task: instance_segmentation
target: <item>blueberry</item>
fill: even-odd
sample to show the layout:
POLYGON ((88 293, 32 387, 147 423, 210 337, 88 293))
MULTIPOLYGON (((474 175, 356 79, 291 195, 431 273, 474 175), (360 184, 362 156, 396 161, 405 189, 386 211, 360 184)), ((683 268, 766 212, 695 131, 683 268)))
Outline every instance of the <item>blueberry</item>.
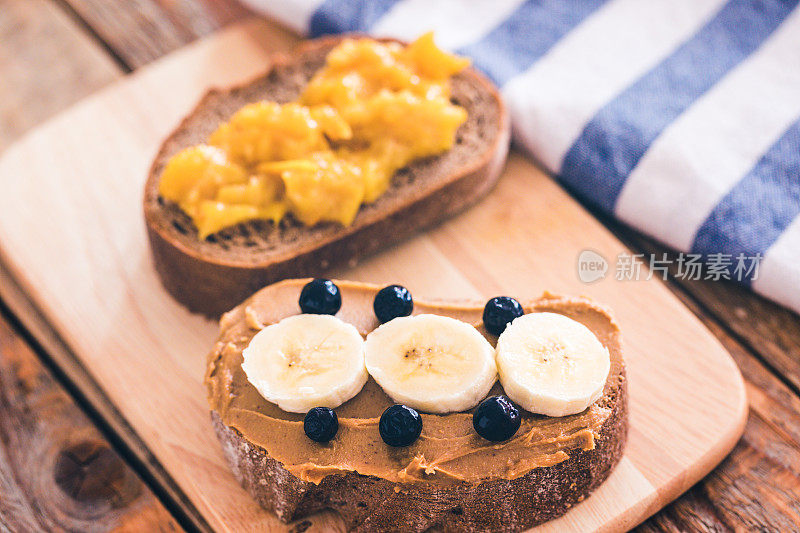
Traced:
POLYGON ((512 297, 500 296, 489 300, 485 306, 483 313, 483 320, 486 330, 490 333, 498 336, 504 331, 508 324, 518 317, 523 315, 524 311, 520 303, 512 297))
POLYGON ((399 404, 395 404, 386 409, 382 415, 379 422, 379 430, 381 437, 386 444, 395 447, 404 447, 410 445, 420 436, 422 428, 422 419, 417 411, 407 406, 399 404))
POLYGON ((324 314, 333 315, 337 313, 341 306, 341 294, 339 288, 330 280, 317 278, 312 280, 304 286, 301 292, 299 300, 299 305, 303 313, 314 314, 324 314))
POLYGON ((413 301, 410 291, 404 287, 397 285, 391 285, 382 289, 376 294, 373 305, 374 311, 378 319, 381 323, 385 323, 397 317, 409 316, 413 309, 413 301))
POLYGON ((497 442, 508 440, 516 433, 521 424, 521 417, 519 411, 506 396, 490 396, 479 404, 473 415, 473 427, 480 436, 490 441, 497 442))
POLYGON ((305 416, 303 425, 305 433, 311 440, 322 443, 330 441, 336 434, 338 430, 338 418, 335 411, 326 407, 315 407, 308 411, 305 416))

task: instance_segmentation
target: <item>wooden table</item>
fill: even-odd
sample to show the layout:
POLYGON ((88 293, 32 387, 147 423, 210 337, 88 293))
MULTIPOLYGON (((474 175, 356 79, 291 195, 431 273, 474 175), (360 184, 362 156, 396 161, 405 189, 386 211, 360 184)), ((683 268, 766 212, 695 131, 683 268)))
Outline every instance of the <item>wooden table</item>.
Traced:
MULTIPOLYGON (((118 436, 119 421, 92 402, 89 380, 54 354, 59 348, 55 343, 36 343, 37 324, 29 319, 23 324, 5 303, 0 301, 0 530, 167 530, 196 529, 198 522, 175 489, 165 482, 157 462, 140 459, 148 454, 129 449, 118 436)), ((731 352, 746 379, 750 403, 750 415, 745 434, 730 456, 700 483, 640 527, 642 531, 733 530, 800 531, 800 367, 800 322, 798 316, 737 286, 723 282, 684 281, 671 275, 667 285, 707 326, 731 352)), ((233 0, 131 0, 123 2, 100 0, 0 0, 0 151, 27 130, 90 93, 182 45, 251 14, 233 0)), ((632 249, 645 253, 672 252, 602 216, 603 223, 632 249)), ((13 291, 11 280, 0 278, 6 291, 13 291)))

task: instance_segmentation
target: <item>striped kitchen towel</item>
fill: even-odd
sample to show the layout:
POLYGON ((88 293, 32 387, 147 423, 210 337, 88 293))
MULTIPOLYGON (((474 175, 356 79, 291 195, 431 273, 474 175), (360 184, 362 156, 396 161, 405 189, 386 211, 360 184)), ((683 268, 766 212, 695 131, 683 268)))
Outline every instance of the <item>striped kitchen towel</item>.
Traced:
POLYGON ((768 297, 800 312, 800 10, 794 0, 246 0, 250 5, 311 36, 352 31, 410 39, 433 29, 439 45, 469 57, 500 86, 511 111, 515 141, 552 172, 571 191, 589 203, 684 253, 733 266, 749 259, 749 267, 737 272, 744 283, 768 297))

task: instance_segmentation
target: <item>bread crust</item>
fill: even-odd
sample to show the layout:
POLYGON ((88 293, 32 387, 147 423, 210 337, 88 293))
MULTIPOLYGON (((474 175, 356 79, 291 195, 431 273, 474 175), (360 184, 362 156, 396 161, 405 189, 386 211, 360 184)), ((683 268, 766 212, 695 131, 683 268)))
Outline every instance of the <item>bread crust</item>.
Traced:
MULTIPOLYGON (((210 90, 196 107, 164 141, 151 167, 145 188, 144 207, 146 226, 156 269, 166 290, 192 311, 216 318, 263 286, 284 278, 316 274, 332 265, 352 261, 407 238, 420 230, 434 225, 472 205, 491 190, 497 181, 506 159, 510 137, 510 127, 507 112, 496 89, 485 77, 470 69, 459 75, 478 90, 496 107, 497 127, 492 140, 479 157, 470 156, 465 163, 445 176, 438 176, 434 185, 406 188, 402 196, 394 197, 389 193, 367 208, 363 207, 350 227, 328 225, 321 228, 304 228, 310 238, 290 243, 261 261, 256 255, 233 258, 230 254, 209 252, 195 233, 187 237, 186 230, 169 217, 169 207, 158 197, 158 182, 163 165, 172 154, 186 146, 186 130, 192 128, 197 116, 215 112, 214 107, 229 96, 261 82, 301 58, 325 53, 343 37, 333 37, 308 41, 290 54, 277 56, 266 73, 247 83, 224 90, 210 90)), ((425 168, 434 168, 438 157, 408 166, 408 172, 425 172, 425 168)), ((244 224, 244 232, 253 232, 248 226, 263 226, 244 224)), ((396 188, 394 182, 389 192, 396 188)))
POLYGON ((520 531, 560 516, 584 499, 606 479, 622 457, 628 434, 628 414, 627 385, 623 368, 618 385, 610 393, 611 414, 598 431, 594 450, 574 450, 568 459, 553 466, 537 468, 516 480, 492 479, 476 484, 435 485, 431 483, 397 484, 381 478, 350 471, 326 476, 319 485, 301 480, 285 469, 281 463, 271 458, 265 449, 249 441, 235 429, 225 425, 215 411, 211 412, 212 422, 227 461, 237 480, 260 505, 272 511, 285 523, 324 509, 333 509, 339 513, 349 531, 360 532, 419 532, 430 529, 447 532, 505 532, 520 531))
MULTIPOLYGON (((592 432, 591 443, 581 440, 564 448, 565 459, 553 465, 518 470, 524 475, 511 480, 487 472, 504 472, 491 467, 506 464, 510 460, 535 459, 538 452, 533 448, 528 457, 503 455, 502 444, 470 466, 468 476, 460 478, 405 478, 392 476, 407 464, 410 454, 397 463, 370 463, 359 469, 375 475, 359 474, 358 459, 349 457, 346 435, 333 446, 341 452, 332 461, 321 454, 316 460, 323 468, 310 477, 303 475, 310 470, 294 468, 309 461, 308 456, 287 454, 284 426, 273 425, 269 432, 253 431, 260 424, 258 417, 250 420, 230 416, 231 410, 256 412, 272 418, 258 401, 235 402, 249 396, 247 378, 240 374, 241 352, 258 329, 297 313, 294 304, 296 296, 308 279, 284 281, 263 289, 222 318, 220 336, 207 358, 206 384, 213 425, 234 476, 260 505, 275 512, 286 523, 324 509, 337 510, 348 529, 356 531, 423 531, 429 528, 442 531, 517 531, 560 516, 602 483, 620 460, 627 440, 628 424, 627 382, 619 328, 609 309, 588 299, 559 296, 546 292, 539 298, 522 302, 526 312, 561 312, 590 326, 609 351, 612 365, 601 396, 595 403, 604 413, 597 421, 585 420, 586 426, 562 426, 560 435, 572 435, 574 430, 586 427, 592 432), (495 463, 482 467, 487 460, 495 463)), ((380 286, 336 279, 343 296, 342 319, 354 325, 364 336, 377 325, 370 305, 380 286)), ((421 298, 415 302, 416 312, 458 317, 482 330, 480 319, 483 307, 478 303, 463 304, 431 303, 421 298)), ((383 446, 374 427, 362 437, 383 446)), ((357 415, 374 417, 383 407, 379 405, 377 410, 357 415)), ((340 422, 348 419, 340 409, 340 422)), ((299 431, 296 425, 286 431, 299 431)), ((553 464, 539 461, 527 464, 553 464)), ((392 404, 388 397, 381 401, 392 404)), ((436 452, 429 459, 436 461, 436 452)))

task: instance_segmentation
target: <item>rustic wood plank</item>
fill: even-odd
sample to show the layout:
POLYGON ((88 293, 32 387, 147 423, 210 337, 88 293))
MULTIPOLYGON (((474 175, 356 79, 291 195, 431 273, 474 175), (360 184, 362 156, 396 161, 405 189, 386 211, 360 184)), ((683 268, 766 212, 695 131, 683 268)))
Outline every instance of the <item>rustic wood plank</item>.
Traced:
MULTIPOLYGON (((19 98, 7 100, 14 104, 0 107, 14 119, 4 120, 0 126, 0 148, 37 123, 84 96, 120 77, 123 71, 68 15, 74 15, 67 5, 55 6, 48 0, 0 0, 0 26, 3 37, 10 35, 9 41, 20 49, 15 51, 11 46, 0 48, 0 75, 6 71, 18 73, 18 77, 9 76, 6 83, 0 87, 0 96, 5 96, 4 90, 19 98), (31 53, 26 47, 39 45, 42 49, 31 53), (104 68, 106 72, 105 77, 98 75, 104 68)), ((0 294, 57 363, 60 369, 85 397, 93 398, 92 406, 116 434, 121 436, 141 466, 145 468, 150 478, 182 513, 182 518, 198 528, 207 529, 207 525, 160 465, 127 424, 84 368, 75 361, 70 351, 60 338, 53 334, 46 319, 28 306, 19 289, 5 272, 0 272, 0 294)), ((201 23, 202 17, 195 21, 192 31, 199 32, 204 27, 208 31, 244 9, 227 2, 201 1, 191 4, 162 1, 165 12, 178 19, 178 13, 201 9, 213 14, 215 22, 201 23)), ((289 32, 275 29, 273 42, 261 42, 268 47, 284 47, 292 38, 289 32)), ((131 11, 132 19, 148 25, 148 20, 131 11)), ((133 23, 130 28, 135 32, 143 29, 133 23)))
POLYGON ((760 296, 756 295, 745 288, 730 282, 715 283, 686 281, 680 283, 688 291, 745 343, 750 349, 754 351, 791 385, 795 392, 800 391, 800 317, 793 312, 760 296))
POLYGON ((87 370, 80 363, 60 336, 54 332, 48 320, 31 303, 24 292, 3 266, 4 261, 0 253, 0 300, 36 341, 39 346, 39 352, 47 354, 48 358, 64 377, 90 404, 94 411, 93 416, 102 420, 113 434, 117 436, 125 445, 137 461, 135 470, 148 476, 148 483, 159 488, 161 498, 170 502, 172 511, 179 513, 182 523, 189 523, 197 530, 210 531, 209 527, 183 493, 177 488, 175 483, 122 416, 87 370))
MULTIPOLYGON (((732 282, 677 279, 677 267, 673 264, 669 269, 669 286, 721 341, 733 356, 747 382, 750 414, 744 435, 730 455, 710 474, 670 505, 652 517, 640 527, 640 531, 713 531, 756 530, 787 531, 800 529, 800 516, 796 503, 800 498, 800 408, 798 369, 800 362, 800 323, 796 314, 732 282)), ((595 212, 605 225, 630 248, 644 254, 655 254, 660 259, 664 253, 674 263, 677 253, 606 216, 595 212)))
POLYGON ((800 318, 797 314, 754 293, 748 289, 732 281, 713 281, 684 279, 677 277, 676 252, 617 223, 612 223, 623 240, 642 252, 655 255, 660 259, 664 253, 671 262, 669 273, 676 290, 688 293, 698 304, 700 314, 714 317, 723 327, 760 358, 789 385, 796 394, 800 394, 800 318))
MULTIPOLYGON (((64 258, 57 273, 33 257, 38 254, 15 228, 33 221, 27 209, 6 210, 3 220, 3 246, 14 251, 12 267, 28 290, 151 449, 214 526, 236 528, 268 520, 231 482, 210 428, 201 385, 202 358, 218 328, 182 311, 163 291, 151 267, 142 228, 140 206, 129 199, 139 197, 149 158, 158 143, 207 85, 229 83, 261 71, 271 48, 255 46, 253 35, 269 33, 266 27, 247 26, 221 35, 143 71, 127 85, 105 93, 47 127, 2 161, 4 173, 24 173, 29 179, 16 181, 3 197, 21 198, 36 190, 36 204, 61 220, 71 235, 53 232, 46 248, 49 257, 64 258), (69 160, 31 165, 25 147, 35 152, 53 136, 60 139, 63 126, 80 133, 81 143, 64 144, 58 156, 69 160), (84 194, 71 203, 72 196, 59 178, 62 167, 92 183, 91 191, 105 200, 100 205, 84 194), (123 365, 97 355, 99 350, 136 363, 123 365), (68 251, 77 249, 92 250, 80 260, 68 251), (125 391, 138 391, 135 403, 125 391), (13 211, 15 227, 5 223, 13 211)), ((624 464, 590 501, 563 519, 577 529, 614 512, 620 521, 642 519, 645 507, 631 505, 649 499, 655 490, 665 500, 702 475, 733 446, 745 419, 743 388, 731 360, 662 285, 654 281, 622 286, 610 280, 585 287, 571 270, 580 249, 592 243, 601 251, 617 251, 623 246, 571 202, 556 185, 519 156, 513 156, 505 177, 490 197, 463 216, 340 275, 379 282, 408 282, 417 294, 435 297, 483 297, 507 286, 524 296, 537 295, 546 287, 566 293, 585 292, 614 307, 627 334, 632 415, 638 417, 624 464), (658 446, 665 431, 672 436, 668 450, 658 446), (707 387, 702 377, 710 374, 719 377, 707 387), (508 201, 519 202, 519 209, 508 212, 508 201), (680 405, 696 416, 684 417, 680 405), (653 303, 641 309, 641 300, 653 303), (687 377, 685 369, 698 369, 687 377)))
MULTIPOLYGON (((176 530, 181 529, 161 503, 113 449, 93 423, 41 363, 35 354, 4 318, 0 317, 0 530, 28 531, 61 529, 74 530, 176 530)), ((0 151, 35 125, 83 97, 120 77, 122 71, 97 44, 60 8, 48 0, 0 0, 0 102, 0 151)), ((8 280, 0 278, 4 295, 9 291, 8 280)))
POLYGON ((207 35, 233 21, 240 20, 250 15, 250 11, 236 1, 194 0, 178 2, 170 0, 131 0, 123 2, 109 2, 105 0, 60 0, 74 11, 131 70, 138 68, 200 37, 207 35))
POLYGON ((119 77, 121 71, 114 63, 63 11, 48 0, 0 0, 0 103, 0 151, 15 138, 53 114, 119 77))
POLYGON ((179 531, 180 527, 141 480, 117 454, 93 424, 41 363, 34 353, 4 317, 0 316, 0 529, 15 531, 72 530, 179 531))
POLYGON ((226 25, 253 16, 253 12, 236 0, 194 0, 177 2, 173 0, 155 0, 173 23, 178 28, 192 40, 198 37, 205 36, 226 25))
MULTIPOLYGON (((770 303, 753 296, 746 289, 725 287, 726 284, 695 282, 685 282, 694 286, 685 288, 706 307, 713 311, 714 316, 725 324, 724 328, 717 326, 714 330, 732 351, 730 343, 739 344, 725 333, 727 328, 739 335, 763 357, 776 369, 782 369, 793 383, 797 384, 795 364, 797 360, 798 340, 793 333, 798 330, 796 316, 770 303)), ((707 490, 701 482, 674 504, 658 515, 647 525, 657 524, 659 529, 675 530, 698 529, 727 529, 732 523, 721 521, 714 503, 724 496, 720 493, 707 490), (698 500, 689 506, 686 502, 693 499, 698 500)), ((192 17, 190 30, 182 29, 187 8, 184 3, 162 2, 162 8, 177 4, 184 14, 168 9, 177 35, 202 35, 213 29, 217 14, 208 22, 202 16, 192 17)), ((748 356, 745 347, 738 345, 743 357, 747 357, 750 363, 745 363, 737 356, 740 365, 755 364, 758 369, 753 371, 764 380, 780 383, 766 368, 753 358, 748 356)), ((751 418, 746 436, 734 453, 735 455, 752 432, 772 428, 770 424, 759 425, 753 430, 754 423, 751 418)), ((233 2, 209 2, 226 13, 225 7, 233 2)), ((635 247, 642 251, 659 251, 640 244, 635 247)), ((765 439, 769 442, 778 442, 776 434, 769 434, 765 439)), ((82 0, 69 0, 71 5, 92 3, 82 0)), ((697 309, 701 317, 707 316, 712 311, 697 309)), ((132 57, 143 58, 147 56, 138 50, 132 57)), ((744 501, 743 507, 748 508, 753 502, 744 501)), ((730 460, 724 463, 717 471, 724 469, 730 460)), ((784 394, 792 395, 787 389, 777 396, 784 394)), ((746 374, 751 383, 755 378, 746 374)))
POLYGON ((744 346, 729 335, 717 321, 707 316, 688 294, 682 293, 682 299, 722 341, 739 366, 747 382, 750 414, 744 435, 733 451, 714 471, 668 507, 652 517, 639 529, 643 531, 791 531, 800 529, 800 508, 796 505, 800 498, 800 399, 744 346))
MULTIPOLYGON (((121 55, 125 55, 133 68, 171 51, 182 44, 209 33, 226 24, 250 15, 250 11, 234 0, 194 0, 187 2, 175 2, 168 0, 137 0, 133 2, 105 2, 101 0, 66 0, 100 36, 104 36, 111 47, 121 55)), ((741 337, 747 346, 753 349, 777 371, 792 383, 795 391, 800 391, 800 329, 797 315, 733 283, 677 280, 682 286, 728 329, 741 337)), ((603 218, 610 229, 638 252, 656 253, 660 255, 668 249, 611 220, 603 218)))

